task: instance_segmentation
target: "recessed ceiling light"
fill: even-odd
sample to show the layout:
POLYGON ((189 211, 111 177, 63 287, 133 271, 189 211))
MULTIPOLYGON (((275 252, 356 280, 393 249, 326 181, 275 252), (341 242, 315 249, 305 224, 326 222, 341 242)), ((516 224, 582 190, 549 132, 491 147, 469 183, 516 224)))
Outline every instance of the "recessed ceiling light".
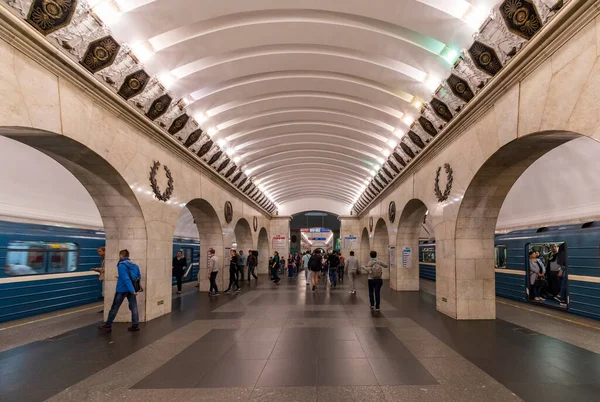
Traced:
POLYGON ((441 84, 441 80, 438 78, 434 76, 428 76, 424 83, 429 90, 433 92, 434 92, 438 89, 441 84))
POLYGON ((235 164, 236 162, 236 164, 239 163, 241 161, 241 157, 240 156, 236 156, 233 160, 235 164))
POLYGON ((235 153, 235 149, 231 147, 229 147, 225 149, 225 153, 229 156, 231 156, 235 153))
POLYGON ((377 175, 378 171, 377 173, 377 170, 371 170, 370 173, 372 177, 373 175, 373 177, 377 175))
POLYGON ((216 128, 214 127, 207 129, 207 133, 211 138, 219 132, 220 131, 216 128))
POLYGON ((394 134, 397 138, 401 139, 405 136, 406 132, 406 130, 401 128, 399 128, 395 130, 394 134))
POLYGON ((382 151, 383 155, 387 157, 389 157, 391 154, 390 150, 386 148, 385 147, 382 151))
POLYGON ((367 186, 370 184, 370 180, 366 179, 364 179, 364 183, 366 187, 367 186))
POLYGON ((222 148, 227 144, 227 140, 225 139, 221 139, 217 141, 217 145, 222 148))
POLYGON ((411 101, 411 105, 416 109, 420 111, 422 110, 423 106, 423 102, 419 99, 417 97, 413 97, 413 100, 411 101))
POLYGON ((151 44, 147 42, 141 42, 131 46, 131 50, 138 60, 143 63, 149 59, 154 55, 154 50, 151 44))
POLYGON ((398 144, 398 140, 395 138, 390 138, 388 141, 388 145, 390 146, 392 150, 396 148, 398 144))
POLYGON ((406 115, 402 120, 404 124, 405 124, 410 127, 414 122, 414 118, 411 116, 410 115, 406 115))
POLYGON ((468 24, 475 30, 478 31, 482 24, 487 18, 489 15, 489 11, 482 7, 471 6, 465 13, 462 19, 468 24))
POLYGON ((105 0, 93 6, 92 11, 95 15, 101 19, 104 24, 109 25, 114 23, 119 20, 123 13, 117 4, 114 0, 105 0))
POLYGON ((205 113, 204 113, 201 112, 194 115, 194 119, 196 120, 198 124, 202 124, 207 121, 208 118, 205 113))

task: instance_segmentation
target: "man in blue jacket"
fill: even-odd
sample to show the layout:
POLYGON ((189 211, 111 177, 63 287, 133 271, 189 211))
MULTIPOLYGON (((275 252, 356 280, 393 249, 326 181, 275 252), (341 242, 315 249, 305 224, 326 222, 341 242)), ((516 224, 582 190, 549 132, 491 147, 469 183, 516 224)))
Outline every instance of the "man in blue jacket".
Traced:
POLYGON ((112 324, 123 301, 126 297, 129 304, 129 308, 132 314, 132 326, 127 329, 130 331, 139 331, 139 316, 136 297, 137 293, 134 288, 132 281, 134 281, 141 278, 141 274, 138 266, 129 259, 129 251, 125 249, 119 252, 118 273, 118 277, 115 296, 107 320, 104 325, 100 326, 99 329, 106 332, 111 332, 112 328, 112 324))

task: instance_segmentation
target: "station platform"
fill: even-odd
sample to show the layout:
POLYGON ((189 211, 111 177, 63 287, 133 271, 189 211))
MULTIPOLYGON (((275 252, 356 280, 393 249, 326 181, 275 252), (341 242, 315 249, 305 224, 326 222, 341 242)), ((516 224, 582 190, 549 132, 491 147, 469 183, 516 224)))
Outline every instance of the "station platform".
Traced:
POLYGON ((173 300, 173 313, 142 325, 140 333, 128 333, 126 324, 115 324, 111 334, 99 333, 96 328, 102 321, 96 305, 34 320, 9 323, 0 328, 0 339, 4 340, 0 354, 0 401, 98 401, 102 400, 161 401, 541 401, 599 400, 600 391, 600 323, 498 299, 498 319, 491 321, 456 321, 436 312, 434 296, 427 292, 394 292, 384 283, 381 312, 373 313, 369 308, 365 276, 360 277, 357 295, 349 295, 347 282, 332 290, 322 286, 314 294, 306 284, 302 272, 299 279, 283 278, 277 286, 262 276, 257 283, 244 282, 244 292, 212 298, 189 287, 173 300))

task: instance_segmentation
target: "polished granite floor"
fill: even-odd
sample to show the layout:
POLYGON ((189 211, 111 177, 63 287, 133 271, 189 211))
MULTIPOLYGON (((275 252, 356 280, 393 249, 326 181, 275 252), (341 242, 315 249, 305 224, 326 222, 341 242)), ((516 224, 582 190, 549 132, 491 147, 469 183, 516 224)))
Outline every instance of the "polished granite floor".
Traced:
POLYGON ((311 292, 302 280, 285 279, 277 286, 262 278, 258 284, 245 285, 244 293, 213 298, 193 292, 174 299, 174 313, 145 324, 139 333, 127 333, 125 324, 114 325, 113 334, 99 334, 94 325, 87 325, 12 348, 0 353, 0 401, 96 401, 110 399, 140 401, 375 401, 585 401, 600 400, 600 356, 591 350, 504 320, 469 322, 457 322, 437 313, 433 296, 424 292, 397 293, 384 287, 381 314, 369 310, 365 284, 360 284, 357 295, 350 295, 344 286, 311 292))

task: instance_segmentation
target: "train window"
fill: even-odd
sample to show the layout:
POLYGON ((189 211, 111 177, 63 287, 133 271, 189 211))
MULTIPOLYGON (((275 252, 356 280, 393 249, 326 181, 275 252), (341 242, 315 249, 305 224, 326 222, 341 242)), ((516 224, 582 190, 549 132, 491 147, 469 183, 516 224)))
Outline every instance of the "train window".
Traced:
POLYGON ((495 268, 505 268, 506 266, 507 254, 507 250, 505 245, 497 245, 495 248, 495 268))
POLYGON ((26 241, 13 241, 8 244, 6 257, 5 274, 12 276, 57 273, 72 272, 77 270, 78 246, 74 243, 62 243, 26 241))
POLYGON ((191 248, 183 248, 183 253, 188 265, 192 263, 193 257, 192 259, 193 253, 193 249, 191 248))
POLYGON ((422 262, 429 263, 436 263, 435 248, 436 247, 432 246, 430 247, 425 247, 421 248, 421 257, 420 261, 422 262))

